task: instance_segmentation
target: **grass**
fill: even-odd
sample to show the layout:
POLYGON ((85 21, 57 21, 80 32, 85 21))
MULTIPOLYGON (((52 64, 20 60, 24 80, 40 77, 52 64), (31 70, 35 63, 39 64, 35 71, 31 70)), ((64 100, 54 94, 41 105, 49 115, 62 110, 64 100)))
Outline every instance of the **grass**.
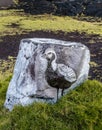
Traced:
POLYGON ((90 63, 90 67, 97 67, 98 65, 96 62, 92 61, 90 63))
POLYGON ((88 34, 97 34, 102 35, 102 20, 99 21, 101 22, 91 22, 81 21, 78 19, 66 16, 60 17, 61 16, 47 15, 49 14, 41 15, 29 15, 24 13, 24 12, 16 10, 1 10, 0 13, 0 36, 8 35, 21 34, 25 32, 33 31, 37 30, 52 31, 57 31, 61 30, 65 32, 72 32, 77 31, 81 33, 84 32, 88 34), (12 27, 13 23, 14 25, 15 23, 20 26, 18 26, 12 27))
POLYGON ((4 80, 5 79, 9 76, 12 75, 14 67, 15 62, 15 58, 10 56, 9 55, 7 60, 0 59, 0 80, 4 80))
POLYGON ((43 130, 41 129, 48 130, 101 130, 102 128, 102 83, 99 82, 94 80, 93 81, 89 80, 84 83, 75 90, 71 91, 71 92, 60 99, 57 103, 53 105, 44 103, 34 103, 31 105, 24 107, 20 106, 16 106, 12 112, 8 112, 4 107, 3 109, 3 104, 5 99, 5 95, 9 81, 11 77, 9 77, 4 81, 0 82, 0 130, 43 130))

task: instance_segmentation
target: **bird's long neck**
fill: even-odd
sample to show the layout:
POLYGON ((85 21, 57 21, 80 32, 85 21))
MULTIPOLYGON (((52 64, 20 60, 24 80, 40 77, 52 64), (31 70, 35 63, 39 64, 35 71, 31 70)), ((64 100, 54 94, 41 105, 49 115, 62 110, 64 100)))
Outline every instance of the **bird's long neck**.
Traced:
POLYGON ((54 71, 56 71, 57 67, 57 63, 56 62, 57 58, 56 54, 55 57, 53 61, 51 62, 51 66, 54 71))

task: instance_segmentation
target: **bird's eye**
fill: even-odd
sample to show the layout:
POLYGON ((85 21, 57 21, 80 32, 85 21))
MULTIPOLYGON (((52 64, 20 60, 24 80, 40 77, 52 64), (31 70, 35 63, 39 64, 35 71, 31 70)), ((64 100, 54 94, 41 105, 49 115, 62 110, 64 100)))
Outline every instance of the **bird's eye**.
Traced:
POLYGON ((50 54, 51 54, 51 52, 47 53, 50 54))

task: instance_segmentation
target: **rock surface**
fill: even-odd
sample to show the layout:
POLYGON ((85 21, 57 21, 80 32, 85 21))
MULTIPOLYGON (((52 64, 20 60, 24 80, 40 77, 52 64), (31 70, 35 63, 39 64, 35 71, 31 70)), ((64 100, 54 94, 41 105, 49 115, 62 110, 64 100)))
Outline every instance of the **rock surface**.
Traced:
POLYGON ((23 8, 25 12, 33 14, 37 14, 50 13, 60 15, 64 15, 73 16, 83 14, 93 16, 97 16, 102 17, 102 1, 100 0, 39 0, 41 1, 37 0, 29 0, 31 1, 25 0, 22 1, 18 0, 20 1, 18 5, 20 5, 20 8, 23 8))
POLYGON ((55 103, 59 97, 60 98, 62 95, 62 91, 63 89, 63 94, 65 94, 76 87, 83 82, 88 78, 89 69, 90 55, 89 49, 84 45, 80 43, 63 41, 59 40, 52 39, 38 38, 34 38, 30 39, 24 39, 22 40, 19 48, 19 52, 17 58, 17 59, 14 70, 14 74, 8 88, 6 96, 5 107, 9 109, 10 110, 12 110, 15 105, 20 104, 24 106, 32 103, 36 101, 40 101, 44 102, 55 103), (59 82, 59 81, 63 79, 63 82, 59 82), (51 82, 54 81, 53 83, 51 82), (59 89, 58 91, 56 90, 59 89))

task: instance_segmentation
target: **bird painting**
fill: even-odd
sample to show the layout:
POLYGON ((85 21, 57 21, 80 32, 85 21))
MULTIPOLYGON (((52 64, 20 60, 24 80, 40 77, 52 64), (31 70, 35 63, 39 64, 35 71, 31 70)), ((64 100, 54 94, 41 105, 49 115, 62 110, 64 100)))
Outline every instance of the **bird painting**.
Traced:
POLYGON ((62 89, 61 95, 63 96, 64 90, 65 89, 69 88, 73 82, 74 83, 76 80, 76 74, 74 70, 70 67, 67 65, 60 63, 56 63, 58 62, 57 59, 57 55, 54 49, 52 48, 47 48, 43 54, 43 59, 44 57, 47 61, 47 68, 45 73, 46 77, 46 79, 48 83, 51 87, 53 87, 57 89, 57 99, 58 101, 58 97, 59 89, 62 89))

